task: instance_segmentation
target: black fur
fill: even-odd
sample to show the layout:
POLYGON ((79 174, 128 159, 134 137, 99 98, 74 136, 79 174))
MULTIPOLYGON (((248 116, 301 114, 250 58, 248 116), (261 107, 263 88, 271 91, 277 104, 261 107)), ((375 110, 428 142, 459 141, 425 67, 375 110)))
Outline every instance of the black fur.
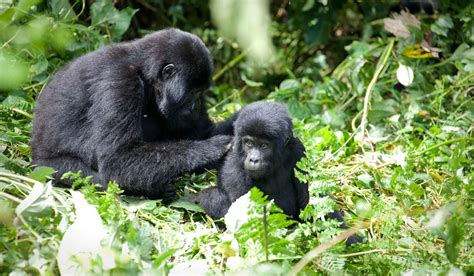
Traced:
POLYGON ((105 184, 111 181, 117 181, 127 194, 169 199, 175 195, 175 188, 171 181, 184 173, 201 169, 223 157, 231 143, 232 119, 216 126, 210 121, 204 103, 204 92, 210 85, 213 66, 209 51, 197 36, 175 29, 166 29, 131 42, 112 45, 88 54, 71 62, 58 71, 38 98, 33 126, 32 148, 34 164, 50 166, 57 169, 55 183, 65 185, 71 184, 58 178, 65 172, 82 170, 84 175, 92 175, 94 182, 105 184))
POLYGON ((294 171, 296 164, 304 155, 304 147, 298 138, 293 137, 293 128, 291 120, 284 106, 280 104, 267 102, 258 102, 249 105, 241 110, 240 114, 234 124, 235 132, 233 149, 226 157, 223 166, 220 171, 217 187, 204 190, 197 196, 196 200, 213 219, 222 218, 227 212, 229 207, 235 200, 249 191, 251 187, 257 187, 261 190, 281 208, 287 215, 297 219, 301 210, 307 205, 309 199, 308 184, 300 183, 295 176, 294 171), (243 150, 242 140, 244 136, 249 136, 267 139, 273 143, 273 150, 269 162, 270 166, 266 168, 263 176, 257 178, 253 177, 244 167, 246 156, 243 150))

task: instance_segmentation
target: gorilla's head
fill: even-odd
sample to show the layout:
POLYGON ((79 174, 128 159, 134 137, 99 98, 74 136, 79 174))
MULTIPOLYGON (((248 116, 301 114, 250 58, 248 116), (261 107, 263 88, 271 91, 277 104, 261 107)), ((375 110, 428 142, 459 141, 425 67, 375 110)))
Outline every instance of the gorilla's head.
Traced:
POLYGON ((293 136, 293 125, 286 109, 283 105, 270 102, 255 102, 243 108, 234 124, 235 129, 234 148, 239 157, 246 172, 254 179, 260 179, 273 174, 274 170, 281 167, 291 153, 287 147, 288 142, 293 136))
MULTIPOLYGON (((143 63, 142 70, 148 89, 154 94, 158 110, 168 122, 173 122, 185 124, 190 124, 199 117, 199 114, 204 107, 204 93, 209 87, 211 83, 211 77, 213 65, 209 52, 202 41, 195 35, 175 29, 166 29, 144 37, 135 44, 141 54, 141 59, 143 63)), ((175 127, 183 127, 176 124, 175 127)))

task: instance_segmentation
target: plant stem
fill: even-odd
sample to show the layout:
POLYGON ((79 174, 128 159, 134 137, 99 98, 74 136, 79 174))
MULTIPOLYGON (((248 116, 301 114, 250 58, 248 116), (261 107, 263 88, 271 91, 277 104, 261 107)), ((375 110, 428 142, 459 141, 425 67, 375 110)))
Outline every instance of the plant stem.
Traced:
POLYGON ((225 72, 234 66, 238 63, 245 57, 248 52, 249 51, 245 51, 243 52, 233 59, 228 63, 218 72, 212 77, 212 80, 215 81, 221 77, 225 72))
POLYGON ((321 244, 304 255, 302 259, 289 271, 288 275, 292 276, 296 276, 298 272, 300 272, 309 262, 320 254, 324 252, 328 249, 340 242, 355 234, 357 230, 364 228, 367 223, 362 223, 352 228, 344 231, 330 240, 326 242, 321 244))
POLYGON ((461 141, 474 141, 474 138, 457 138, 449 140, 437 144, 426 149, 414 155, 421 155, 432 150, 442 146, 445 145, 461 141))
POLYGON ((231 98, 235 96, 244 92, 247 88, 246 84, 245 86, 240 89, 236 89, 232 94, 225 98, 221 101, 215 105, 210 108, 210 110, 216 110, 216 108, 224 103, 231 98))
POLYGON ((373 89, 379 77, 386 65, 389 57, 394 45, 394 40, 391 38, 389 43, 386 47, 380 59, 375 72, 366 90, 366 94, 364 99, 364 103, 363 114, 361 119, 360 130, 362 136, 361 137, 359 144, 361 147, 365 141, 365 134, 366 130, 368 113, 369 109, 370 101, 373 89))
MULTIPOLYGON (((382 249, 375 249, 371 250, 352 253, 344 254, 340 256, 346 257, 350 257, 363 255, 373 253, 377 253, 379 252, 383 254, 389 252, 388 250, 382 249)), ((393 251, 400 252, 405 252, 410 251, 412 250, 406 249, 396 249, 393 251)))
POLYGON ((8 199, 17 203, 21 203, 21 200, 18 198, 9 194, 4 192, 0 192, 0 196, 4 197, 4 198, 8 199))
POLYGON ((264 239, 265 257, 267 263, 269 261, 268 246, 268 234, 267 223, 268 225, 267 219, 267 215, 266 217, 267 209, 265 204, 263 207, 263 217, 264 235, 264 239))

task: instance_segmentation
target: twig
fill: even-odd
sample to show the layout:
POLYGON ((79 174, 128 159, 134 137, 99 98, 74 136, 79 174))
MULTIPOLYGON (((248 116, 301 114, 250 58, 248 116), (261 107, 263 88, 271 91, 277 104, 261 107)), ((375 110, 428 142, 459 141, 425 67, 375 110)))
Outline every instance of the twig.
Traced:
POLYGON ((235 96, 244 92, 247 88, 246 84, 245 86, 240 89, 234 89, 237 90, 232 93, 232 94, 225 98, 221 101, 210 108, 210 110, 216 110, 216 108, 224 103, 229 99, 235 96))
POLYGON ((21 214, 18 214, 17 216, 18 218, 23 224, 31 233, 36 238, 38 243, 41 243, 42 239, 40 235, 30 226, 21 214))
POLYGON ((22 200, 16 197, 4 192, 0 192, 0 196, 2 196, 7 199, 8 199, 17 203, 21 203, 22 200))
POLYGON ((360 128, 361 136, 359 143, 361 147, 365 141, 365 137, 368 113, 369 109, 370 101, 373 89, 377 81, 379 76, 384 69, 387 63, 389 57, 394 45, 394 40, 391 38, 389 43, 382 54, 381 58, 378 63, 374 74, 366 90, 366 94, 364 99, 364 103, 363 114, 361 120, 360 128))
POLYGON ((354 131, 349 138, 345 141, 343 145, 342 145, 326 159, 325 158, 321 159, 321 163, 326 163, 332 160, 339 152, 340 151, 348 144, 351 139, 355 136, 356 132, 354 131))
MULTIPOLYGON (((69 20, 66 20, 66 22, 72 22, 77 21, 82 14, 85 10, 86 4, 86 0, 81 0, 82 4, 80 12, 73 18, 69 20)), ((71 8, 67 13, 65 17, 64 18, 66 19, 70 12, 76 4, 78 2, 75 2, 73 6, 71 8)))
MULTIPOLYGON (((0 176, 3 176, 9 178, 14 178, 25 181, 26 182, 32 183, 34 184, 38 183, 42 184, 42 183, 30 178, 19 175, 13 174, 12 173, 0 172, 0 176)), ((30 189, 32 188, 28 186, 29 190, 30 189)))
MULTIPOLYGON (((386 253, 390 251, 383 249, 375 249, 371 250, 365 251, 351 253, 345 254, 340 255, 343 257, 350 257, 363 255, 367 254, 380 252, 381 253, 386 253)), ((407 249, 396 249, 392 251, 403 252, 411 251, 413 250, 407 249)))
POLYGON ((361 223, 356 226, 347 230, 336 236, 331 240, 321 244, 304 255, 302 259, 289 271, 288 275, 292 276, 296 276, 298 272, 299 272, 313 259, 328 249, 340 242, 348 238, 353 235, 359 230, 365 227, 366 223, 361 223))
POLYGON ((10 110, 14 112, 22 115, 30 119, 34 118, 33 117, 32 115, 20 109, 16 108, 9 108, 10 110))
POLYGON ((363 111, 364 110, 362 110, 358 112, 351 121, 351 125, 353 132, 356 132, 357 128, 358 129, 355 124, 356 124, 357 119, 359 118, 363 111))
POLYGON ((267 215, 266 217, 267 209, 265 204, 263 207, 263 217, 264 235, 264 239, 265 245, 264 243, 265 255, 265 259, 267 263, 269 261, 268 246, 268 234, 267 223, 268 225, 267 219, 267 215))
POLYGON ((276 15, 275 16, 276 20, 277 19, 283 16, 285 11, 285 9, 289 2, 289 0, 284 0, 277 11, 276 15))
POLYGON ((348 106, 352 103, 352 101, 356 99, 357 98, 357 94, 355 95, 354 95, 347 101, 342 105, 339 108, 340 111, 344 111, 347 107, 348 106))
POLYGON ((445 145, 461 141, 474 141, 474 138, 455 138, 457 139, 453 139, 442 142, 428 148, 420 152, 415 154, 417 157, 417 155, 421 155, 432 150, 442 146, 445 145))
POLYGON ((248 52, 248 50, 243 52, 237 56, 228 63, 218 72, 212 77, 212 80, 215 81, 221 77, 225 72, 237 64, 245 57, 248 52))

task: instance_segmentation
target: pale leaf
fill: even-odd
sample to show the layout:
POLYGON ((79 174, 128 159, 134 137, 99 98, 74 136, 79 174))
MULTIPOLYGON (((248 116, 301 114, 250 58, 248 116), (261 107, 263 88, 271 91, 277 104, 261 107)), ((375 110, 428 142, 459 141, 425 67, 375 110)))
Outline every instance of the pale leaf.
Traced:
MULTIPOLYGON (((77 191, 71 191, 73 203, 75 208, 76 218, 74 222, 66 231, 60 244, 58 252, 58 264, 61 275, 74 275, 83 274, 90 269, 90 260, 100 254, 102 249, 101 242, 107 235, 107 233, 100 217, 95 207, 89 204, 85 199, 83 194, 77 191)), ((114 266, 108 260, 107 268, 114 266)))

